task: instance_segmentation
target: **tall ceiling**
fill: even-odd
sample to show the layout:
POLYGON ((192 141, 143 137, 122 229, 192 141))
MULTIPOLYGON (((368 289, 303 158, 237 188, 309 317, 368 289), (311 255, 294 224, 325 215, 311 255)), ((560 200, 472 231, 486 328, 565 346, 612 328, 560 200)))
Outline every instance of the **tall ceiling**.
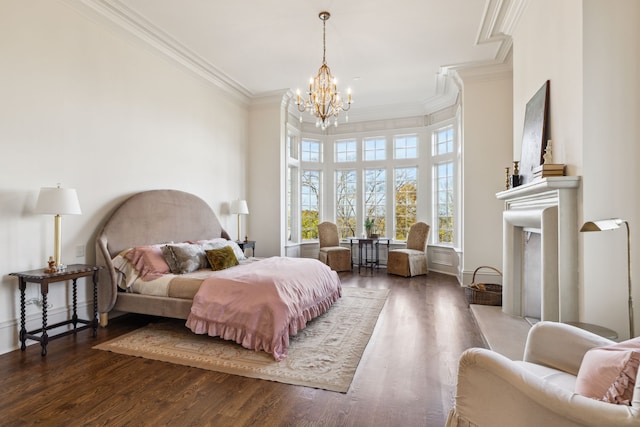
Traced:
POLYGON ((134 32, 169 51, 176 52, 231 91, 249 99, 289 89, 305 89, 310 77, 316 74, 322 62, 322 22, 317 15, 322 11, 329 11, 331 16, 326 25, 326 62, 338 80, 338 88, 344 94, 349 87, 355 100, 350 115, 358 117, 382 110, 397 110, 405 114, 422 114, 434 106, 447 90, 442 76, 448 69, 477 64, 503 64, 508 56, 511 41, 496 29, 513 11, 515 0, 261 0, 231 1, 210 0, 82 0, 93 8, 120 20, 120 26, 134 32))

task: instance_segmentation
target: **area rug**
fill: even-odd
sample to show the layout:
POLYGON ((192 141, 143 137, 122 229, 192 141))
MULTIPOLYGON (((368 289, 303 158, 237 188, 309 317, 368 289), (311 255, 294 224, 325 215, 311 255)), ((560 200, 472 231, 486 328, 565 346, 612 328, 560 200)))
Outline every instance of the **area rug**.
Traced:
POLYGON ((196 335, 184 326, 184 320, 168 319, 159 323, 154 323, 94 347, 103 350, 231 374, 317 388, 346 393, 353 379, 359 362, 373 331, 388 294, 388 290, 344 288, 342 296, 327 312, 308 323, 306 328, 290 339, 289 355, 278 363, 267 353, 248 350, 235 343, 203 335, 196 335))

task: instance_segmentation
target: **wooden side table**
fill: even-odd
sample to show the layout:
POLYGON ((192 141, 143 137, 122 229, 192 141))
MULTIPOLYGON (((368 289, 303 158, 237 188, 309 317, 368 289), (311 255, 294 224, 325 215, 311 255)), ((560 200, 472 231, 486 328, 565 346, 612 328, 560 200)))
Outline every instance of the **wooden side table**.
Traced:
POLYGON ((46 346, 50 340, 71 334, 75 334, 78 331, 89 328, 93 328, 93 337, 97 337, 97 300, 98 271, 104 267, 89 265, 76 264, 67 266, 65 271, 53 273, 44 273, 43 269, 20 272, 9 274, 19 278, 21 321, 21 326, 19 334, 22 352, 26 349, 26 339, 40 341, 42 350, 41 355, 46 356, 46 346), (71 319, 52 325, 47 325, 47 297, 50 283, 67 281, 72 279, 73 287, 73 314, 71 319), (42 328, 31 331, 26 331, 25 298, 26 283, 39 283, 42 297, 42 328), (91 320, 79 319, 77 315, 77 288, 76 283, 78 278, 92 276, 93 286, 93 315, 91 320), (61 326, 73 324, 73 329, 52 336, 48 335, 47 331, 61 326), (84 326, 77 327, 78 323, 84 326))
POLYGON ((255 256, 255 241, 236 241, 235 243, 240 247, 243 252, 247 249, 251 248, 252 250, 252 256, 255 256))
POLYGON ((371 268, 372 272, 377 268, 381 266, 379 259, 379 248, 380 244, 387 245, 387 254, 388 252, 390 244, 390 238, 349 238, 351 252, 353 253, 353 246, 356 241, 358 245, 358 271, 360 274, 360 267, 371 268))

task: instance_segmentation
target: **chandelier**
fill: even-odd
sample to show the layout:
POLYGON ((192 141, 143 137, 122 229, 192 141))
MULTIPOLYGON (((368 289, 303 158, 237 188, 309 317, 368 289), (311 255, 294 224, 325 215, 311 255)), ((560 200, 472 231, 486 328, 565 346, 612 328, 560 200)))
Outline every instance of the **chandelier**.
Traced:
MULTIPOLYGON (((324 11, 319 14, 319 18, 323 21, 323 55, 322 64, 318 72, 317 76, 311 78, 309 82, 309 89, 306 93, 307 99, 302 100, 299 89, 297 92, 297 99, 296 104, 300 112, 309 111, 311 115, 316 116, 316 126, 325 131, 333 117, 334 122, 334 126, 338 126, 338 116, 341 110, 347 112, 350 108, 352 101, 350 89, 349 89, 346 104, 340 96, 337 86, 336 80, 326 63, 326 21, 331 17, 329 12, 324 11)), ((345 119, 348 121, 348 114, 345 119)), ((302 122, 302 115, 299 120, 302 122)))

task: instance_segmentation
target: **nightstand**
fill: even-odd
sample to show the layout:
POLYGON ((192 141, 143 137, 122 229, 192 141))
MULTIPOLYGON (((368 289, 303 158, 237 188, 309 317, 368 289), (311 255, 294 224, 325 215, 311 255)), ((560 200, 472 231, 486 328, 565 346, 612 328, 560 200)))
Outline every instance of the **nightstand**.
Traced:
POLYGON ((89 328, 93 329, 93 337, 97 337, 97 300, 98 271, 104 267, 89 265, 76 264, 68 266, 64 271, 53 273, 44 273, 43 269, 20 272, 9 274, 19 278, 21 321, 21 325, 19 335, 22 351, 26 350, 26 340, 30 339, 41 342, 42 356, 46 355, 46 346, 50 340, 71 334, 89 328), (47 297, 50 283, 67 281, 72 280, 73 300, 73 313, 71 319, 52 325, 47 325, 47 297), (26 283, 39 283, 42 297, 42 328, 31 331, 26 331, 25 298, 26 283), (93 285, 93 315, 91 320, 79 319, 77 315, 77 289, 76 282, 78 278, 91 276, 93 285), (73 325, 73 329, 51 336, 47 335, 47 331, 65 325, 73 325), (77 327, 78 323, 84 326, 77 327))
POLYGON ((236 241, 235 243, 240 247, 243 252, 247 249, 251 248, 252 250, 252 256, 255 256, 255 241, 236 241))

